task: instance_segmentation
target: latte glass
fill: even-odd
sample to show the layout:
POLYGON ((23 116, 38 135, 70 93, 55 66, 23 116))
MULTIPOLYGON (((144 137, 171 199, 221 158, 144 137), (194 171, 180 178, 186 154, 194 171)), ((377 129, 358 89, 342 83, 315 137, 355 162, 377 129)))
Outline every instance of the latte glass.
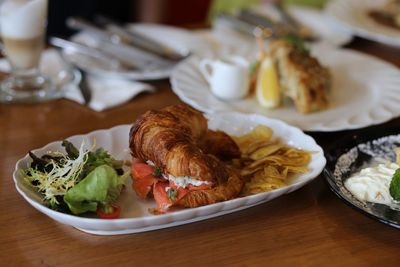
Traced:
POLYGON ((3 51, 10 65, 11 69, 10 76, 1 82, 0 86, 3 96, 6 101, 24 102, 38 102, 49 97, 51 86, 51 81, 40 74, 39 67, 39 63, 44 46, 47 18, 47 10, 48 0, 5 0, 0 8, 0 27, 3 43, 3 51))

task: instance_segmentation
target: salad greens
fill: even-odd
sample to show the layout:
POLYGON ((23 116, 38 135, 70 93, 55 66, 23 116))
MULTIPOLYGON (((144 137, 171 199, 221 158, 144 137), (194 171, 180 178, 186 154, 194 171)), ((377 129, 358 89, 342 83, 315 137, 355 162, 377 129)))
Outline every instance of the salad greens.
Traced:
POLYGON ((400 201, 400 168, 395 171, 395 172, 390 183, 389 190, 389 192, 393 199, 397 201, 400 201))
POLYGON ((80 214, 86 212, 96 212, 98 203, 105 205, 113 202, 118 198, 124 183, 126 175, 124 176, 118 176, 117 172, 111 167, 108 165, 104 164, 97 167, 92 171, 79 183, 67 191, 64 197, 64 200, 73 214, 80 214))
POLYGON ((64 140, 61 145, 65 148, 67 155, 60 152, 49 152, 41 157, 37 157, 34 153, 28 152, 33 161, 28 169, 21 170, 21 174, 26 183, 43 195, 43 199, 52 209, 75 214, 79 214, 90 211, 91 212, 96 211, 98 204, 105 205, 110 204, 118 198, 125 180, 129 173, 124 173, 122 168, 123 161, 115 160, 108 152, 101 148, 94 150, 84 150, 84 144, 83 142, 78 150, 71 142, 64 140))

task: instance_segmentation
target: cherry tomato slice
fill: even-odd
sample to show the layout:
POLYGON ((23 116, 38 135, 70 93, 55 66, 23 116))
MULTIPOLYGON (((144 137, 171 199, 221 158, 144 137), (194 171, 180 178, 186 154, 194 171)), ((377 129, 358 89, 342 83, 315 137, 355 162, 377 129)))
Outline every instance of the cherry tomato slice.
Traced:
POLYGON ((114 204, 100 205, 99 203, 97 210, 97 216, 102 219, 114 219, 119 218, 121 209, 119 205, 114 204))

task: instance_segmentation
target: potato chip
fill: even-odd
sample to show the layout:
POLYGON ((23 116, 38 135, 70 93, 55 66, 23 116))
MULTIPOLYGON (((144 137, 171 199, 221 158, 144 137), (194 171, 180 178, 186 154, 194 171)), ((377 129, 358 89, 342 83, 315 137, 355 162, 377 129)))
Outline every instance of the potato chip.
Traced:
POLYGON ((263 147, 267 146, 271 144, 271 141, 269 140, 261 140, 257 141, 251 141, 251 143, 246 147, 242 147, 241 150, 242 154, 247 155, 249 155, 253 153, 257 150, 263 147))
POLYGON ((276 152, 284 146, 282 143, 278 143, 274 144, 271 144, 257 149, 257 150, 250 154, 250 158, 254 160, 265 158, 270 155, 276 152))
POLYGON ((240 148, 246 148, 256 140, 259 141, 269 141, 272 136, 272 129, 266 126, 260 125, 256 127, 252 130, 252 131, 242 136, 238 137, 234 137, 235 142, 237 143, 240 148))
POLYGON ((239 137, 234 137, 242 153, 241 159, 233 161, 233 166, 239 169, 241 174, 245 179, 246 182, 241 194, 247 195, 274 190, 288 185, 288 179, 295 175, 309 171, 308 165, 311 160, 311 152, 291 147, 280 140, 272 138, 273 132, 269 127, 263 126, 257 126, 251 132, 239 137))
POLYGON ((273 167, 269 167, 266 172, 260 171, 262 172, 258 172, 252 179, 251 182, 246 183, 243 189, 242 195, 243 194, 244 195, 257 194, 258 193, 271 191, 287 185, 287 183, 282 179, 268 174, 276 174, 278 173, 273 167))

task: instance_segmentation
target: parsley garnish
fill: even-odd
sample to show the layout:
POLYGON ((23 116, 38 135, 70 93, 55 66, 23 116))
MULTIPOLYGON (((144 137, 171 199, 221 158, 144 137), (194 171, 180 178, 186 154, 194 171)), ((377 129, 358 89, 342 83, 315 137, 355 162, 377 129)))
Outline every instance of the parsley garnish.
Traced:
POLYGON ((172 188, 169 188, 167 192, 167 194, 168 198, 172 201, 176 201, 174 200, 176 199, 178 195, 178 191, 172 188))
POLYGON ((161 169, 157 167, 153 170, 152 176, 153 175, 154 177, 158 177, 161 176, 161 169))

